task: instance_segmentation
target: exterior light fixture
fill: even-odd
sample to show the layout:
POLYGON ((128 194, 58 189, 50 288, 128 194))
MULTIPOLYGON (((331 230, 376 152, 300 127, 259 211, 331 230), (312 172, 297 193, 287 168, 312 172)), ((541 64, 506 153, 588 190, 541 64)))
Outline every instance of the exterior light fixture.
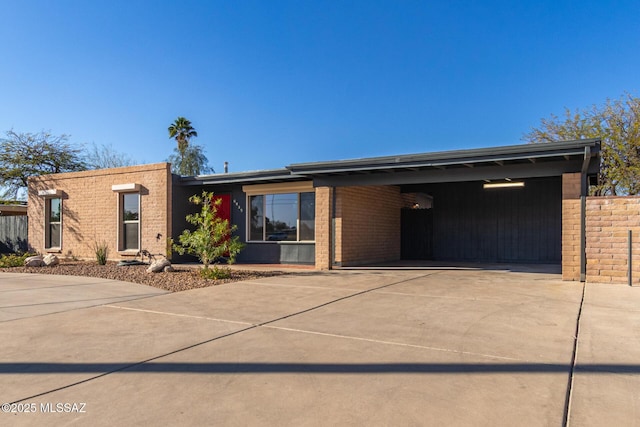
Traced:
POLYGON ((524 187, 525 183, 521 181, 509 181, 507 182, 484 183, 483 185, 483 189, 504 188, 511 188, 524 187))

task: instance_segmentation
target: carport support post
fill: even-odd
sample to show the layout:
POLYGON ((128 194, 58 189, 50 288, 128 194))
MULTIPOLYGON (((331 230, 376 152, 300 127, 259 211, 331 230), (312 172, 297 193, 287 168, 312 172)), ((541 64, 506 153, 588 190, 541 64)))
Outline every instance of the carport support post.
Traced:
POLYGON ((581 206, 580 249, 580 281, 585 283, 586 279, 586 196, 587 198, 589 188, 587 175, 592 157, 591 149, 587 145, 584 149, 584 156, 581 171, 581 187, 580 191, 581 199, 581 206))
POLYGON ((331 189, 331 205, 330 228, 330 235, 331 233, 330 242, 330 250, 329 269, 333 269, 336 264, 336 201, 336 188, 334 185, 331 189))
POLYGON ((580 231, 580 282, 586 282, 586 196, 581 194, 581 198, 580 231))

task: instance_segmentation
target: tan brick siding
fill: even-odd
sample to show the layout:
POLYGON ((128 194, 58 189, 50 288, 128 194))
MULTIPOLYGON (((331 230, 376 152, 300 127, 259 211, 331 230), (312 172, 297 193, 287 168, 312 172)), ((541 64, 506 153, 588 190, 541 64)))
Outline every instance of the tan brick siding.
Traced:
POLYGON ((579 199, 581 195, 581 173, 567 173, 563 174, 562 181, 562 189, 563 199, 579 199))
POLYGON ((576 281, 580 280, 580 268, 581 204, 580 196, 581 176, 580 172, 579 173, 564 174, 562 178, 562 276, 563 280, 572 280, 576 281))
POLYGON ((640 197, 588 197, 586 203, 586 244, 587 270, 586 281, 591 282, 597 282, 628 283, 628 231, 632 230, 633 238, 632 256, 633 284, 640 284, 640 197))
POLYGON ((581 211, 581 201, 579 200, 562 200, 562 276, 563 280, 580 280, 580 238, 581 234, 580 229, 581 223, 580 219, 581 211))
POLYGON ((171 235, 171 180, 170 165, 166 163, 41 176, 29 179, 28 198, 29 234, 29 246, 36 251, 45 254, 44 239, 44 215, 45 197, 37 195, 39 190, 54 189, 62 191, 62 246, 60 254, 65 257, 77 257, 81 259, 95 259, 94 243, 106 242, 109 249, 109 259, 121 259, 122 255, 117 252, 118 222, 118 193, 112 191, 112 185, 131 183, 141 184, 140 210, 141 230, 140 236, 141 249, 146 249, 155 254, 166 254, 166 238, 171 235))
POLYGON ((332 209, 331 205, 332 193, 332 187, 316 187, 315 192, 315 269, 326 270, 331 268, 331 223, 332 209))
POLYGON ((400 260, 401 207, 403 202, 399 187, 393 186, 363 186, 361 187, 341 187, 337 189, 336 202, 336 238, 335 249, 336 262, 343 266, 400 260))

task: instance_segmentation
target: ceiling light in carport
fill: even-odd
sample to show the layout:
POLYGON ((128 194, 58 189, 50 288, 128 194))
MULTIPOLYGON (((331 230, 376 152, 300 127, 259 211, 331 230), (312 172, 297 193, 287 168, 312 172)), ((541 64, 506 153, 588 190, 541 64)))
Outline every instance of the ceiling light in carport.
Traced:
POLYGON ((511 188, 524 187, 525 183, 521 181, 509 181, 505 182, 501 182, 485 183, 483 185, 483 189, 504 188, 511 188))

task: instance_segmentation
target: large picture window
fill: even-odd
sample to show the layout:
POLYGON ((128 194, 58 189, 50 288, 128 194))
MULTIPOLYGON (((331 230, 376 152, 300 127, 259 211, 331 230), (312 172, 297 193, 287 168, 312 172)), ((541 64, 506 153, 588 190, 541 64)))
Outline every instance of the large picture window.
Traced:
POLYGON ((249 197, 250 213, 250 221, 249 240, 254 241, 313 241, 315 237, 315 192, 305 192, 303 193, 290 193, 255 195, 249 197))
POLYGON ((62 227, 61 229, 62 211, 62 202, 61 198, 46 198, 45 203, 45 249, 57 248, 61 248, 61 235, 62 227))
POLYGON ((120 215, 122 223, 121 224, 121 231, 120 250, 140 250, 140 244, 139 236, 140 232, 140 197, 139 193, 122 193, 120 196, 120 201, 121 211, 120 215))

